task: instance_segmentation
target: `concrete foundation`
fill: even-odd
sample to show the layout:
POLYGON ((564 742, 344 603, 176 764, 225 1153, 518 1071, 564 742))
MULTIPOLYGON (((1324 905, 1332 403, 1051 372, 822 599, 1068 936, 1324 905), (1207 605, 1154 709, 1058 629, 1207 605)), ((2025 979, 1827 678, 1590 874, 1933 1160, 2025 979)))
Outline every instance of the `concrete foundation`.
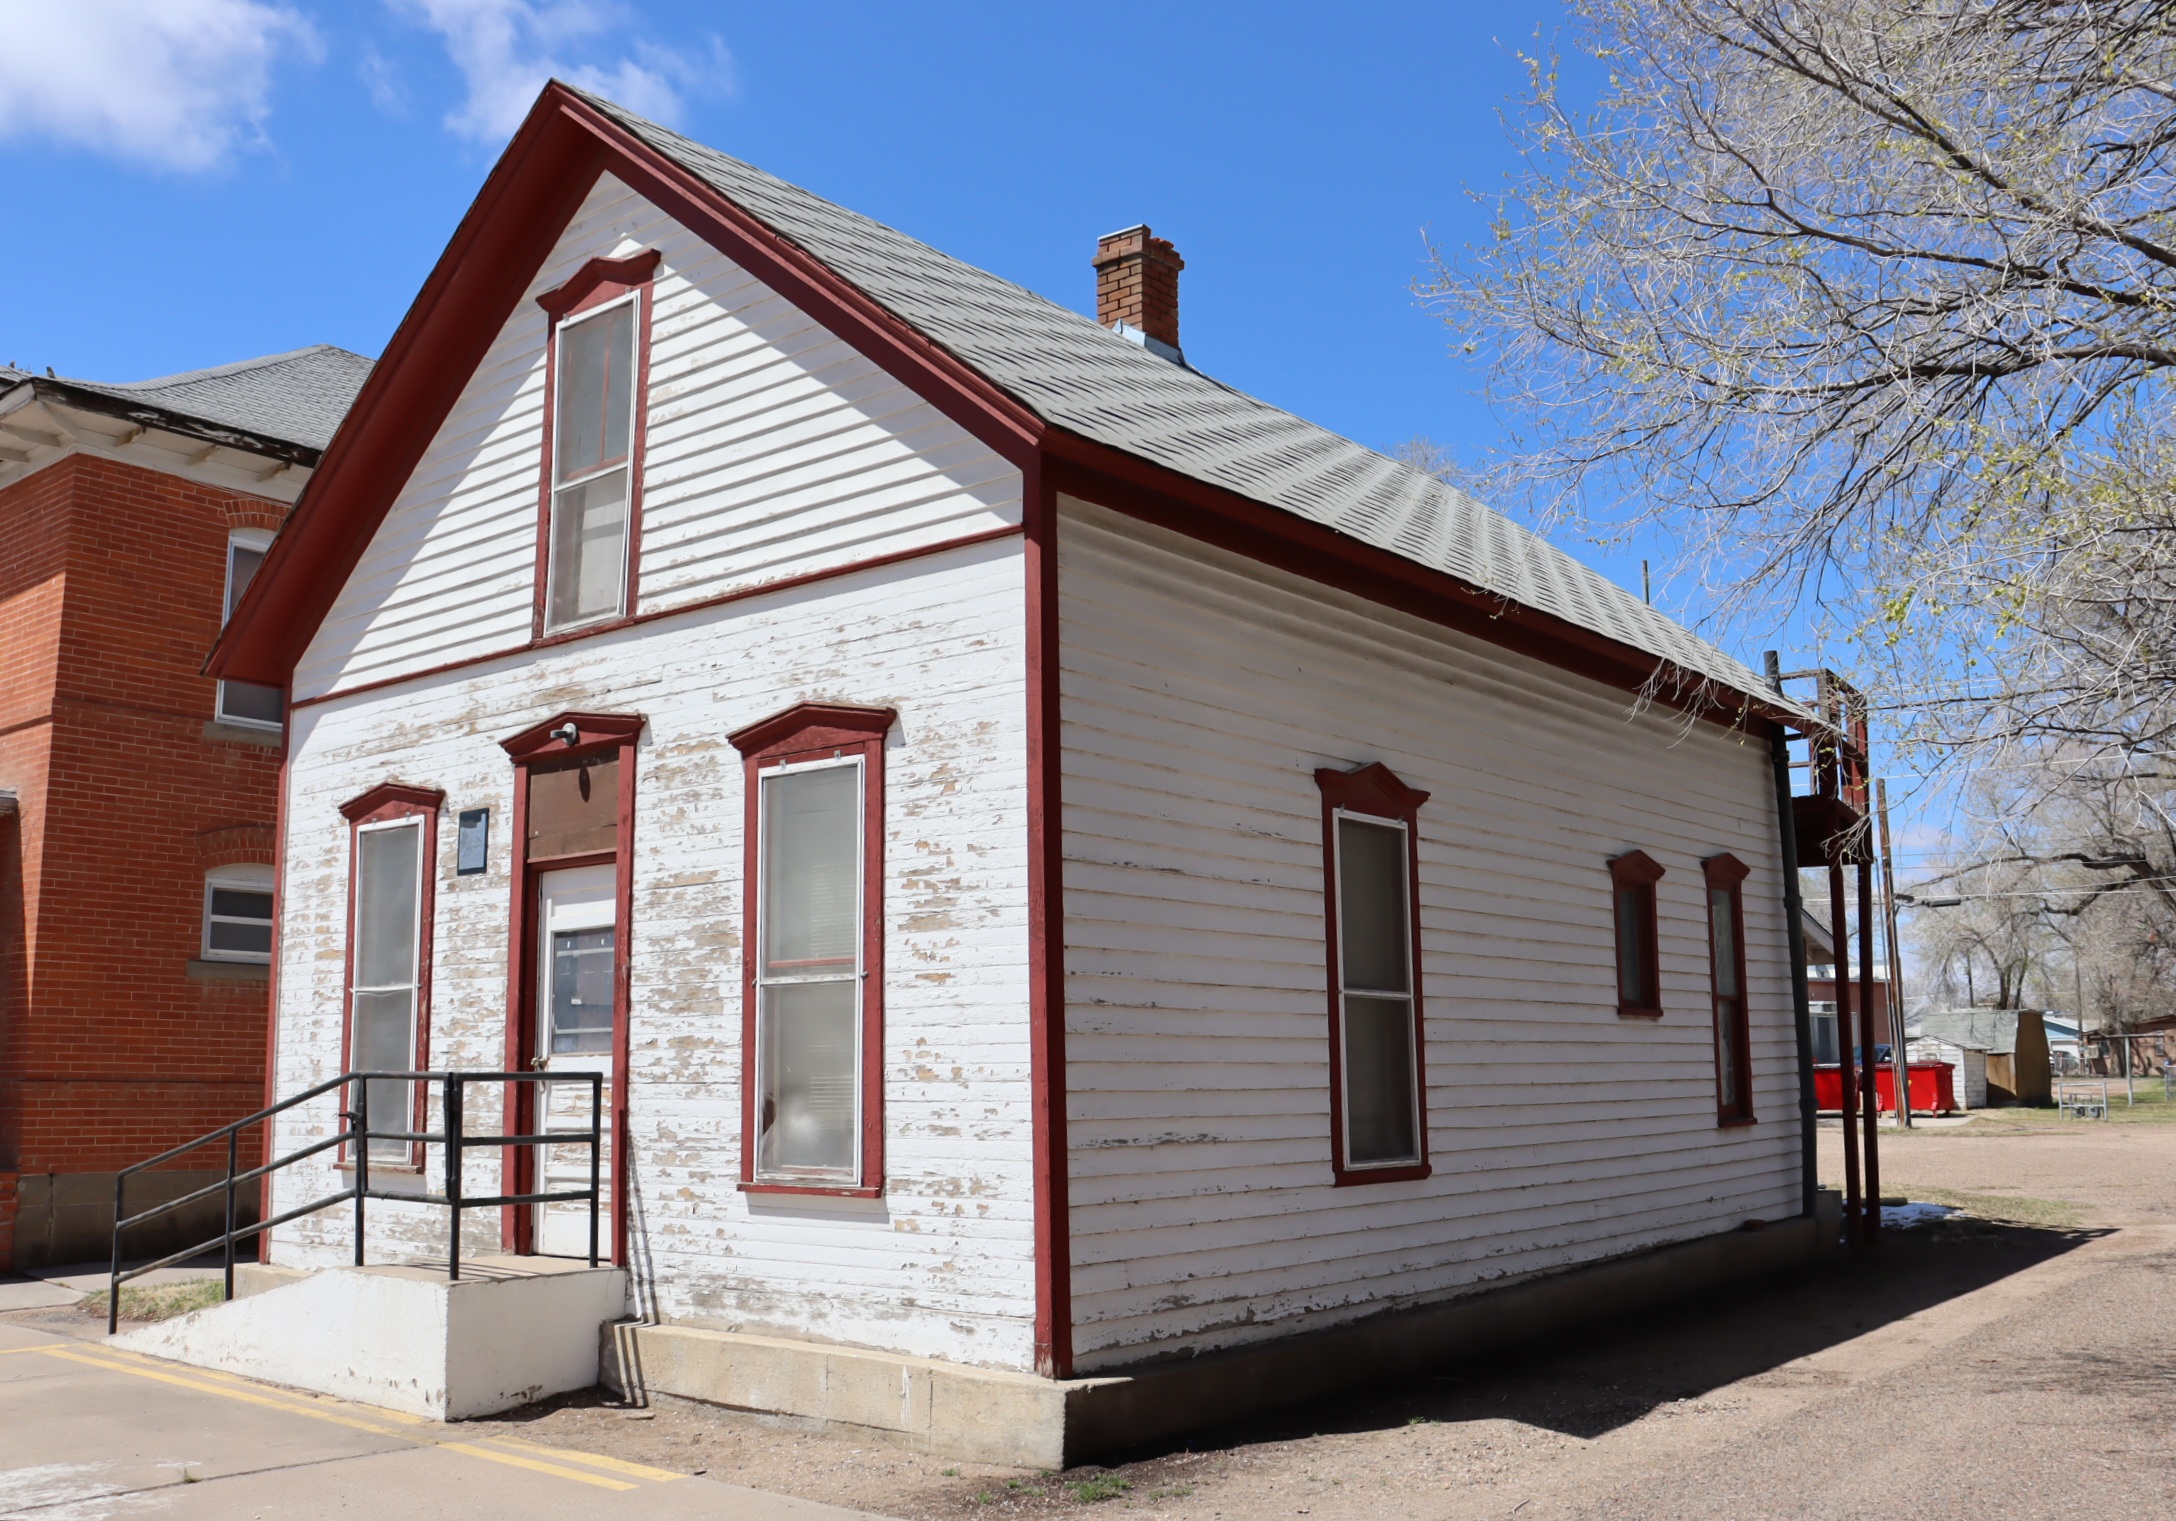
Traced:
POLYGON ((1825 1199, 1819 1220, 1796 1219, 1719 1235, 1258 1346, 1134 1367, 1112 1376, 1058 1381, 865 1350, 681 1326, 626 1323, 604 1327, 603 1381, 632 1398, 661 1394, 807 1421, 866 1437, 973 1461, 1055 1469, 1185 1435, 1356 1386, 1395 1379, 1585 1325, 1660 1307, 1727 1284, 1813 1263, 1834 1244, 1836 1212, 1825 1199))
POLYGON ((280 1283, 275 1269, 238 1274, 236 1300, 114 1337, 113 1344, 158 1357, 246 1375, 443 1421, 489 1414, 599 1382, 598 1328, 627 1314, 628 1283, 626 1271, 525 1256, 464 1264, 462 1280, 449 1283, 442 1268, 388 1267, 326 1269, 280 1283))
MULTIPOLYGON (((50 1267, 109 1260, 113 1245, 115 1173, 109 1172, 0 1174, 0 1195, 9 1180, 13 1185, 12 1243, 8 1255, 0 1260, 0 1271, 27 1273, 50 1267)), ((225 1228, 223 1195, 213 1195, 131 1231, 123 1247, 132 1259, 155 1259, 219 1236, 225 1228)), ((140 1173, 129 1179, 127 1205, 131 1215, 223 1180, 224 1171, 183 1170, 140 1173)), ((258 1216, 258 1190, 253 1186, 238 1192, 238 1224, 254 1223, 258 1216)))

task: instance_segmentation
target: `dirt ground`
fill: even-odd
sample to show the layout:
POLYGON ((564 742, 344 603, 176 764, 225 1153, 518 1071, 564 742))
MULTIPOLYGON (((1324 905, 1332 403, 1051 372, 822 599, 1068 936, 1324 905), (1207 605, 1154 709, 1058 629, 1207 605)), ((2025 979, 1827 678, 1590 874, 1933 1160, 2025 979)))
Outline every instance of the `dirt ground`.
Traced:
MULTIPOLYGON (((1185 1449, 1057 1476, 969 1465, 787 1429, 674 1402, 639 1419, 583 1399, 514 1414, 504 1424, 556 1445, 587 1448, 914 1521, 1097 1512, 1189 1520, 1304 1515, 1323 1518, 1640 1517, 2132 1517, 2176 1505, 2176 1124, 2062 1122, 2029 1114, 1883 1136, 1883 1192, 1966 1207, 1948 1221, 1892 1233, 1875 1260, 1762 1287, 1545 1347, 1303 1408, 1282 1419, 1205 1435, 1185 1449)), ((1822 1177, 1841 1177, 1839 1134, 1823 1133, 1822 1177)))
MULTIPOLYGON (((1959 1207, 1957 1215, 1890 1236, 1873 1257, 1617 1325, 1200 1437, 1185 1448, 1058 1475, 958 1463, 677 1402, 631 1413, 586 1394, 518 1411, 474 1427, 913 1521, 1083 1512, 1196 1521, 1296 1515, 1331 1518, 1866 1517, 2132 1518, 2176 1505, 2176 1122, 2176 1109, 2156 1108, 2098 1124, 2016 1113, 1882 1137, 1883 1193, 1959 1207)), ((1822 1177, 1841 1177, 1838 1132, 1822 1134, 1822 1177)), ((71 1311, 4 1317, 59 1328, 71 1311)))

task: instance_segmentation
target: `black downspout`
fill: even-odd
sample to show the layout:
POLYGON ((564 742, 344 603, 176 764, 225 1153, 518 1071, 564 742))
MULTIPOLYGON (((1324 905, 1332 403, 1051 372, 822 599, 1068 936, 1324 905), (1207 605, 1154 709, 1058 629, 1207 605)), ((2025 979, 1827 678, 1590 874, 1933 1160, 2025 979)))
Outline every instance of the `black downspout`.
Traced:
MULTIPOLYGON (((1783 898, 1787 919, 1787 938, 1791 962, 1799 1078, 1799 1104, 1801 1123, 1801 1217, 1815 1218, 1818 1187, 1816 1102, 1814 1083, 1812 1037, 1800 873, 1796 838, 1788 740, 1780 725, 1772 730, 1770 743, 1778 813, 1779 851, 1783 873, 1783 898)), ((1766 653, 1767 676, 1772 687, 1781 693, 1780 664, 1776 651, 1766 653)))

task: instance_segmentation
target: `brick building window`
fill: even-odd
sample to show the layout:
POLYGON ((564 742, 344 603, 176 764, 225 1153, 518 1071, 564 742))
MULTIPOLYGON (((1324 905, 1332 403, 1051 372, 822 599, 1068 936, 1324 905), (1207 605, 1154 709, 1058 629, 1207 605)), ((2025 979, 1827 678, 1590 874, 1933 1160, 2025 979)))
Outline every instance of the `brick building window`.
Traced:
POLYGON ((201 953, 204 960, 266 964, 272 959, 273 867, 266 865, 234 865, 215 869, 206 875, 203 898, 201 953))
MULTIPOLYGON (((219 680, 215 713, 219 721, 253 727, 279 729, 283 720, 283 694, 279 688, 238 681, 219 680)), ((237 529, 229 534, 222 620, 222 629, 230 618, 252 578, 262 563, 274 536, 267 530, 237 529)))

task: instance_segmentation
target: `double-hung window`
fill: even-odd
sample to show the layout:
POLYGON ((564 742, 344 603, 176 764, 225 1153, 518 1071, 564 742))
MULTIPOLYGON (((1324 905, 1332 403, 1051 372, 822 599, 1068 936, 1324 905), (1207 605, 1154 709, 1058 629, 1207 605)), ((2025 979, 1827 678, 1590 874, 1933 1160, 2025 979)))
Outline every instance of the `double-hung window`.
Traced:
POLYGON ((271 962, 273 934, 273 867, 247 864, 215 869, 206 876, 204 891, 201 954, 203 960, 263 964, 271 962))
POLYGON ((748 759, 749 812, 746 1061, 743 1186, 873 1194, 882 1188, 881 868, 883 736, 895 716, 888 710, 808 705, 732 736, 748 759))
POLYGON ((556 327, 553 419, 544 632, 557 632, 615 618, 625 614, 633 507, 637 347, 644 290, 638 287, 607 303, 561 320, 556 327))
MULTIPOLYGON (((277 687, 223 679, 218 681, 215 714, 220 721, 251 727, 278 729, 283 723, 283 692, 277 687)), ((273 535, 267 530, 237 529, 229 534, 221 628, 232 616, 242 596, 268 553, 273 535)))
POLYGON ((1754 1118, 1751 1091, 1750 1033, 1746 992, 1742 888, 1749 869, 1733 856, 1722 855, 1703 861, 1709 922, 1718 1120, 1724 1124, 1749 1122, 1754 1118))
POLYGON ((1415 843, 1418 809, 1428 795, 1408 788, 1383 766, 1372 765, 1355 772, 1317 771, 1324 802, 1327 942, 1329 954, 1334 1171, 1340 1184, 1424 1176, 1427 1168, 1424 1057, 1416 897, 1415 843))
MULTIPOLYGON (((351 823, 351 894, 347 968, 347 1069, 354 1071, 406 1072, 420 1069, 425 1058, 431 901, 430 867, 439 795, 388 783, 345 807, 351 823)), ((365 1082, 364 1111, 371 1132, 400 1132, 420 1129, 417 1085, 406 1079, 378 1079, 365 1082)), ((408 1163, 417 1158, 414 1142, 374 1139, 370 1152, 372 1162, 408 1163)))
POLYGON ((1659 944, 1655 885, 1665 873, 1662 867, 1643 852, 1635 850, 1612 859, 1608 864, 1611 872, 1618 1013, 1622 1016, 1654 1018, 1663 1014, 1659 976, 1659 944))

